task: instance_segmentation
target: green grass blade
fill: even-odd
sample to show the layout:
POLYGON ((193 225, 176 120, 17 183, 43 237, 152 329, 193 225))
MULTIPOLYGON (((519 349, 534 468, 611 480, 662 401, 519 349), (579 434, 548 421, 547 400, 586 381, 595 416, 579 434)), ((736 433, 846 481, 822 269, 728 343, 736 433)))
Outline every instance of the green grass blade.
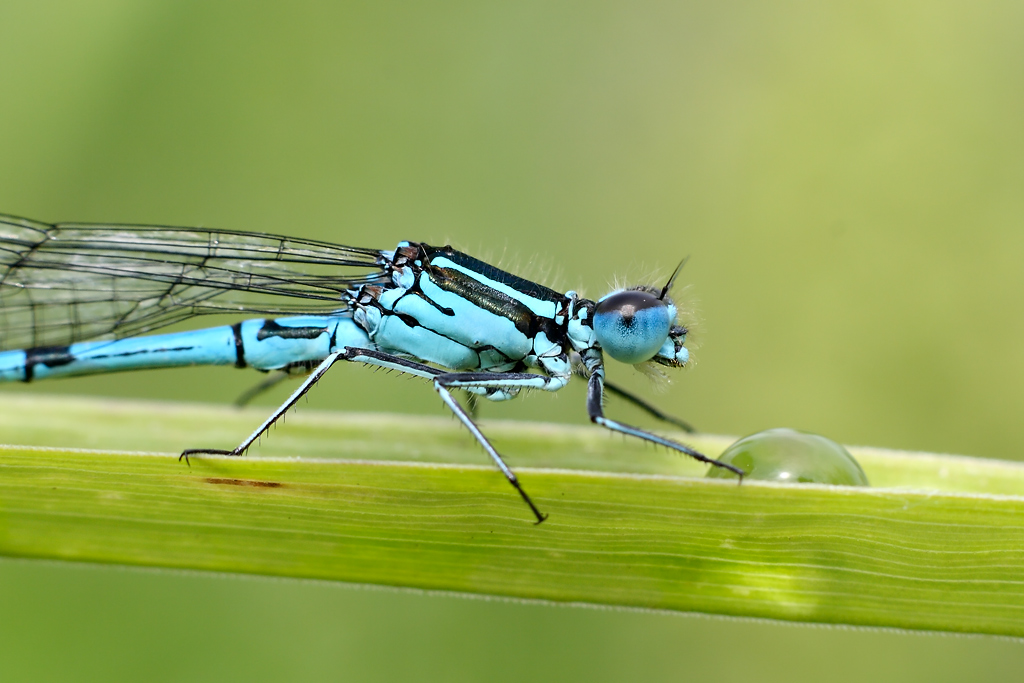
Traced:
MULTIPOLYGON (((252 458, 195 458, 190 469, 172 455, 11 447, 0 447, 0 554, 350 581, 525 598, 819 622, 1024 636, 1024 466, 959 457, 852 449, 876 487, 867 489, 703 480, 695 463, 587 428, 485 422, 549 520, 535 527, 527 509, 464 432, 448 421, 399 416, 299 414, 278 430, 252 458)), ((260 420, 264 411, 5 396, 0 401, 0 435, 8 442, 164 451, 185 446, 228 447, 260 420)), ((714 454, 729 439, 704 436, 690 441, 714 454)))

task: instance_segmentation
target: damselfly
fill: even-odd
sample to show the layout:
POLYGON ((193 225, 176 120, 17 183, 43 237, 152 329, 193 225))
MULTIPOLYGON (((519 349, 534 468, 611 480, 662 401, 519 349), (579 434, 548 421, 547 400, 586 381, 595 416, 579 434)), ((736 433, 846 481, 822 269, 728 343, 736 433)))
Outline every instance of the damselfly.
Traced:
POLYGON ((451 248, 403 241, 393 250, 367 249, 261 233, 149 226, 81 224, 51 224, 0 215, 0 381, 20 381, 158 367, 221 365, 307 375, 299 388, 234 450, 188 448, 181 455, 210 454, 241 455, 338 361, 353 361, 428 379, 445 404, 470 431, 541 523, 545 518, 452 391, 460 390, 495 401, 511 399, 524 389, 559 390, 576 374, 588 379, 587 411, 593 423, 654 443, 740 474, 744 472, 662 436, 604 417, 604 390, 620 395, 656 417, 686 427, 635 396, 605 381, 604 353, 623 363, 680 367, 688 363, 687 329, 677 321, 677 310, 669 294, 681 264, 663 287, 641 286, 617 290, 596 301, 556 291, 503 271, 451 248), (151 335, 152 330, 203 315, 242 312, 256 317, 229 326, 151 335))

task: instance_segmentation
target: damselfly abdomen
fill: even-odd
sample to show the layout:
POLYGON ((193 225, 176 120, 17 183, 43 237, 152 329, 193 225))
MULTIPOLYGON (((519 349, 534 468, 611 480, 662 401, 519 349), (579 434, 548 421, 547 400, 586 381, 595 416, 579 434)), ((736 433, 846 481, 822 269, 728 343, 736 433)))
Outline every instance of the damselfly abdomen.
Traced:
POLYGON ((0 215, 0 381, 22 381, 146 368, 200 365, 225 365, 308 375, 299 388, 257 430, 233 450, 188 449, 181 453, 241 455, 340 359, 390 369, 428 379, 448 407, 471 432, 533 512, 539 524, 545 517, 451 391, 456 388, 495 401, 511 399, 524 389, 559 390, 576 374, 588 380, 587 410, 592 422, 658 444, 713 465, 744 473, 676 442, 603 416, 604 390, 621 395, 652 414, 685 427, 636 397, 605 382, 604 353, 624 363, 680 367, 688 363, 687 329, 678 323, 676 306, 668 295, 679 268, 662 288, 643 286, 615 291, 594 302, 569 291, 563 294, 501 270, 451 248, 404 241, 393 250, 367 249, 259 233, 147 226, 72 224, 52 225, 0 215), (156 335, 148 334, 164 326, 206 314, 231 312, 259 316, 233 325, 156 335))

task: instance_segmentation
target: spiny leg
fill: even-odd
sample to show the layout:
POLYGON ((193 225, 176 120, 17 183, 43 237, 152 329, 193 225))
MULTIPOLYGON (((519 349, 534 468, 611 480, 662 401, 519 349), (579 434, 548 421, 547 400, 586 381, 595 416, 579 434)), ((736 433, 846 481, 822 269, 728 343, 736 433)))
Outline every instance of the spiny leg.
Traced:
POLYGON ((741 480, 746 475, 744 471, 732 465, 711 458, 687 446, 646 431, 605 417, 602 408, 604 381, 602 369, 591 373, 588 385, 587 409, 591 421, 614 431, 636 437, 683 453, 701 462, 730 470, 739 476, 741 480))
POLYGON ((346 347, 341 353, 344 360, 393 370, 431 380, 446 372, 422 363, 405 359, 393 354, 365 348, 346 347))
POLYGON ((520 484, 517 477, 503 460, 500 455, 460 404, 455 399, 444 385, 442 379, 437 379, 434 383, 435 389, 448 407, 470 432, 491 458, 509 482, 513 486, 536 517, 536 524, 541 524, 548 516, 541 513, 520 484))
MULTIPOLYGON (((696 429, 686 421, 665 413, 645 400, 611 382, 605 381, 604 388, 610 393, 619 396, 657 419, 670 423, 688 433, 696 433, 696 429)), ((581 360, 574 368, 574 373, 584 379, 590 378, 581 360)))
POLYGON ((419 362, 408 360, 396 355, 385 352, 362 348, 348 347, 341 352, 343 360, 363 363, 369 365, 393 370, 432 380, 443 378, 446 388, 458 388, 467 390, 480 389, 487 393, 491 390, 514 389, 539 389, 547 391, 556 391, 566 385, 570 376, 552 376, 533 373, 493 372, 452 372, 441 370, 419 362))
POLYGON ((286 412, 328 371, 333 364, 343 356, 343 352, 334 352, 327 356, 313 372, 307 377, 299 388, 280 406, 267 419, 264 423, 236 448, 232 450, 210 449, 185 449, 179 457, 179 461, 183 458, 188 462, 189 455, 200 454, 207 454, 237 456, 241 455, 286 412))
POLYGON ((532 388, 555 391, 565 385, 568 377, 559 377, 530 373, 509 373, 468 372, 464 373, 446 373, 435 378, 434 385, 442 399, 459 419, 470 431, 521 496, 537 518, 536 524, 543 522, 548 516, 542 514, 519 483, 517 478, 493 446, 472 419, 451 394, 449 388, 481 388, 494 390, 532 388))
POLYGON ((435 389, 446 405, 467 428, 488 454, 509 482, 518 492, 535 516, 538 524, 546 519, 523 489, 515 475, 459 402, 452 395, 449 388, 495 388, 516 386, 516 380, 529 379, 535 387, 538 379, 551 380, 545 376, 522 373, 447 373, 427 365, 375 350, 348 348, 344 353, 345 360, 356 361, 375 366, 393 369, 433 380, 435 389))
MULTIPOLYGON (((414 361, 410 361, 394 355, 374 350, 351 348, 346 351, 345 360, 364 363, 372 366, 395 370, 427 379, 433 379, 441 375, 451 373, 414 361)), ((468 412, 475 419, 478 408, 478 394, 467 387, 466 391, 468 412)))

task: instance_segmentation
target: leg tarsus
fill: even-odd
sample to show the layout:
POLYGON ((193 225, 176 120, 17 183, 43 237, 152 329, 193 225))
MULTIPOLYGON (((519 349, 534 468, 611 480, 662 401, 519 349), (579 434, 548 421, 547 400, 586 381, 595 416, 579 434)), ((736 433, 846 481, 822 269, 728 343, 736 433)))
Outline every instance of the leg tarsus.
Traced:
POLYGON ((547 518, 536 506, 520 485, 515 475, 476 425, 469 413, 451 393, 451 389, 492 388, 522 388, 528 384, 534 388, 553 390, 561 387, 567 378, 555 377, 530 373, 503 373, 481 372, 458 373, 448 372, 414 361, 402 358, 382 351, 352 347, 342 350, 342 359, 397 371, 432 380, 434 387, 446 405, 481 445, 528 506, 539 524, 547 518))
POLYGON ((537 507, 522 487, 515 475, 459 402, 454 398, 449 390, 450 383, 454 382, 459 373, 445 373, 434 378, 434 387, 444 402, 454 414, 470 432, 487 453, 502 472, 511 485, 515 488, 536 518, 535 524, 541 524, 547 517, 537 507))
POLYGON ((179 463, 183 458, 189 467, 191 467, 189 458, 193 455, 198 455, 202 454, 211 455, 240 456, 244 455, 244 451, 216 449, 186 449, 178 456, 179 463))
POLYGON ((342 355, 341 351, 329 354, 306 379, 300 387, 280 406, 266 419, 262 425, 237 447, 230 451, 215 449, 187 449, 178 457, 187 459, 189 455, 202 453, 219 455, 240 456, 244 454, 253 443, 282 417, 330 368, 342 355))
POLYGON ((742 469, 709 457, 690 447, 635 427, 629 426, 617 421, 606 418, 602 415, 590 416, 593 422, 614 431, 627 435, 634 436, 655 444, 664 446, 668 448, 685 454, 700 462, 726 469, 736 474, 741 478, 746 475, 742 469))
POLYGON ((613 431, 632 436, 681 452, 701 462, 726 469, 738 475, 741 479, 746 474, 743 470, 732 465, 711 458, 687 446, 646 431, 605 417, 603 411, 602 403, 604 386, 603 369, 591 374, 588 384, 587 408, 589 417, 593 423, 603 426, 613 431))
POLYGON ((540 512, 531 499, 519 483, 517 478, 510 479, 510 481, 525 502, 534 514, 537 520, 533 525, 538 525, 545 521, 548 517, 548 515, 540 512))

